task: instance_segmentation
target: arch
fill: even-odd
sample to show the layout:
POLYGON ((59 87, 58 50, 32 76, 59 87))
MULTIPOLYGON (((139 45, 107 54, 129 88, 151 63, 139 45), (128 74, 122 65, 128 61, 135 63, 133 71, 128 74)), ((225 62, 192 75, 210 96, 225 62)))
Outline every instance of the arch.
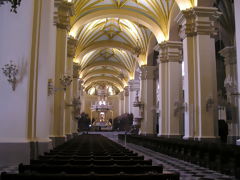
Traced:
POLYGON ((102 66, 109 66, 116 67, 122 69, 126 69, 129 74, 131 72, 125 68, 127 67, 125 67, 125 66, 118 63, 116 63, 109 61, 100 61, 95 63, 94 63, 87 66, 83 69, 82 68, 81 74, 85 74, 87 70, 93 67, 102 66))
POLYGON ((119 75, 119 73, 115 71, 107 69, 102 70, 104 69, 98 69, 96 70, 95 70, 85 74, 86 75, 83 75, 82 79, 85 80, 90 78, 95 75, 102 74, 109 74, 119 79, 120 80, 122 80, 118 77, 119 75))
POLYGON ((127 51, 131 53, 134 53, 134 49, 128 45, 124 43, 118 41, 108 40, 102 40, 104 41, 99 41, 95 42, 81 51, 79 45, 77 48, 76 53, 76 57, 81 59, 86 54, 89 52, 93 51, 94 50, 109 48, 114 48, 121 49, 127 51))
POLYGON ((120 80, 114 77, 102 76, 98 76, 96 77, 92 77, 88 79, 84 82, 84 86, 87 86, 92 83, 98 81, 105 81, 110 82, 116 84, 123 89, 124 85, 120 80))
POLYGON ((169 31, 169 41, 179 41, 181 40, 178 32, 179 31, 179 27, 178 23, 175 22, 175 19, 176 17, 180 12, 179 6, 176 4, 174 4, 172 11, 171 11, 169 20, 168 24, 169 28, 168 27, 169 31))
POLYGON ((81 27, 83 25, 95 20, 104 18, 115 17, 120 18, 127 19, 134 22, 137 22, 151 30, 152 32, 155 36, 158 41, 158 43, 160 43, 165 40, 165 36, 160 27, 154 20, 140 13, 126 9, 100 9, 102 10, 97 10, 91 13, 85 15, 79 18, 73 25, 70 31, 70 35, 74 36, 75 37, 80 26, 81 27))
POLYGON ((146 55, 147 65, 151 65, 152 67, 153 63, 154 51, 154 48, 158 43, 155 37, 153 36, 151 36, 150 41, 149 39, 146 55))
MULTIPOLYGON (((107 81, 110 85, 114 86, 114 88, 116 88, 119 92, 123 90, 124 89, 117 84, 109 81, 107 81)), ((94 83, 99 83, 99 81, 94 81, 85 86, 85 90, 86 92, 92 87, 96 84, 94 83)), ((104 81, 105 83, 106 81, 106 80, 104 81)), ((101 80, 100 83, 102 82, 101 80)))

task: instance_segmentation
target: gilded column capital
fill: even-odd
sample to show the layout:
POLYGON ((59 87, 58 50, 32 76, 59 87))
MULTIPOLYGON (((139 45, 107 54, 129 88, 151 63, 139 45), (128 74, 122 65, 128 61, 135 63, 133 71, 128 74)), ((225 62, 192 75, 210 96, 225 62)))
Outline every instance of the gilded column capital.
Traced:
POLYGON ((208 35, 213 36, 213 37, 217 35, 217 31, 216 24, 217 20, 220 16, 220 13, 217 8, 209 7, 195 7, 185 10, 181 11, 176 18, 177 23, 181 26, 179 36, 180 34, 181 39, 186 39, 184 38, 189 37, 197 35, 208 35))
POLYGON ((58 28, 62 29, 69 30, 70 26, 70 16, 73 16, 74 14, 74 4, 72 2, 68 2, 64 0, 55 0, 55 8, 56 10, 54 14, 54 23, 57 27, 58 28))
POLYGON ((157 69, 156 66, 150 66, 145 65, 141 66, 141 78, 142 80, 153 79, 155 78, 155 70, 157 69))
POLYGON ((68 37, 67 46, 67 56, 70 58, 74 58, 77 45, 78 41, 79 40, 72 38, 74 37, 68 37))
POLYGON ((223 49, 219 51, 219 54, 223 57, 224 57, 225 66, 226 65, 230 65, 235 64, 237 63, 236 54, 236 48, 233 46, 229 46, 227 47, 226 47, 223 49))
POLYGON ((78 63, 73 63, 73 78, 78 79, 79 77, 79 72, 81 67, 80 66, 78 63))
POLYGON ((158 61, 160 63, 173 62, 177 62, 181 63, 183 59, 182 46, 182 42, 178 41, 165 41, 160 44, 156 45, 154 49, 159 52, 158 61))

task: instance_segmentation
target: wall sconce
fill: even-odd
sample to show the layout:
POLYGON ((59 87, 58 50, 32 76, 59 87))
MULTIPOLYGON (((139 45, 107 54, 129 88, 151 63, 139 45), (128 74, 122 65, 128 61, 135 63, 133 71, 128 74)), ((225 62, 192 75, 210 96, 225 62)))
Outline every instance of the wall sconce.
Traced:
POLYGON ((184 113, 184 111, 187 112, 187 103, 186 102, 176 101, 174 104, 175 107, 174 112, 174 116, 176 117, 178 113, 184 113))
POLYGON ((48 96, 49 96, 60 90, 62 90, 66 91, 66 88, 71 85, 72 79, 72 77, 68 75, 64 75, 58 80, 60 81, 60 85, 62 86, 61 88, 55 87, 54 87, 52 79, 49 79, 48 82, 48 96))
POLYGON ((12 86, 12 90, 15 91, 17 81, 16 77, 18 73, 18 70, 17 66, 12 63, 12 61, 10 61, 10 64, 3 65, 5 66, 2 68, 4 75, 8 78, 7 80, 12 86))
POLYGON ((60 84, 63 86, 63 90, 66 91, 66 88, 71 85, 72 79, 73 78, 69 75, 64 75, 58 80, 60 80, 60 84))
POLYGON ((212 98, 208 98, 208 99, 206 103, 206 111, 208 112, 210 108, 212 108, 214 104, 214 100, 212 98))
POLYGON ((133 103, 133 107, 138 107, 141 108, 139 109, 144 108, 144 104, 140 101, 139 100, 138 91, 136 91, 135 101, 133 103))
POLYGON ((21 3, 21 0, 0 0, 0 6, 4 4, 5 3, 11 3, 12 7, 11 5, 11 10, 9 11, 16 13, 18 12, 16 10, 18 5, 19 7, 21 3))

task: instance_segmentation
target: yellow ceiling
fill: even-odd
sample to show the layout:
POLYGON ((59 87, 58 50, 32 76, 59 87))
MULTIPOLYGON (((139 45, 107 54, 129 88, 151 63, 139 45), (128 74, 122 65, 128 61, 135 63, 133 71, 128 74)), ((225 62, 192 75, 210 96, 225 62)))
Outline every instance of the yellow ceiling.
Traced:
POLYGON ((83 85, 87 91, 92 87, 97 87, 103 84, 110 85, 118 91, 122 91, 127 82, 134 77, 135 68, 139 65, 146 64, 146 58, 151 37, 155 37, 157 42, 159 43, 169 38, 169 32, 171 13, 174 9, 176 2, 181 9, 185 9, 196 5, 197 0, 170 0, 74 0, 75 15, 71 19, 71 28, 69 35, 74 37, 78 42, 74 61, 78 63, 81 67, 79 74, 83 81, 83 85))

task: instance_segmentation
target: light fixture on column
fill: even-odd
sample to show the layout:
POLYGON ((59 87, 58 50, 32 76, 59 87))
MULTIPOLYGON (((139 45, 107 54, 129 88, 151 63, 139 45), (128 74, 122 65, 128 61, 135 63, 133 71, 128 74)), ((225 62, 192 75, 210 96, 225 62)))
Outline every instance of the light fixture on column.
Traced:
POLYGON ((175 106, 174 113, 175 118, 178 114, 179 113, 184 113, 185 110, 187 113, 187 103, 186 103, 179 101, 175 101, 174 106, 175 106))
POLYGON ((5 4, 6 3, 11 3, 11 7, 10 11, 16 13, 18 12, 16 10, 19 5, 20 7, 21 1, 22 0, 0 0, 0 6, 5 4))
POLYGON ((133 103, 133 107, 135 107, 144 108, 144 104, 143 103, 139 101, 138 91, 136 91, 135 101, 133 103))
POLYGON ((73 78, 69 75, 64 75, 59 79, 60 81, 60 83, 63 88, 64 91, 66 91, 66 88, 71 85, 72 79, 73 78))
POLYGON ((54 87, 52 79, 49 79, 48 82, 48 95, 51 95, 58 91, 62 90, 66 91, 67 87, 71 85, 72 80, 72 76, 68 75, 61 75, 63 76, 59 79, 60 83, 60 85, 63 87, 54 87))
POLYGON ((15 66, 11 60, 10 63, 5 65, 4 66, 2 69, 3 70, 3 74, 7 77, 7 81, 11 84, 13 92, 14 91, 15 91, 17 81, 16 77, 18 73, 18 69, 16 65, 15 66))

